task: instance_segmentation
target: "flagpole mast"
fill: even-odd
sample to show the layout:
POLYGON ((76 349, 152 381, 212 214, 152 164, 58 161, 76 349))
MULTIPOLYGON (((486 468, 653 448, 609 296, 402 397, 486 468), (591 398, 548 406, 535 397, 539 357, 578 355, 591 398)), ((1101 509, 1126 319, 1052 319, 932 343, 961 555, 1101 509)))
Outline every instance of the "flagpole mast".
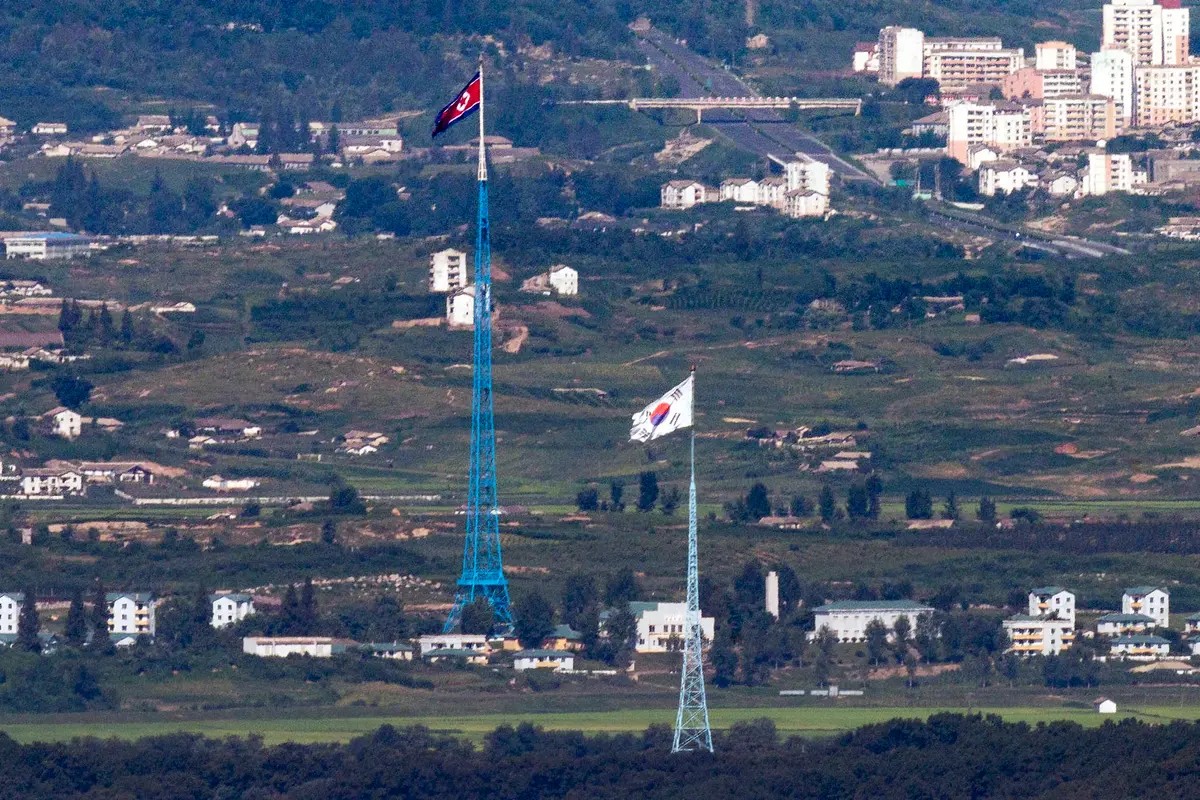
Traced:
POLYGON ((695 366, 691 369, 693 414, 690 448, 689 508, 685 637, 678 709, 672 748, 673 753, 697 750, 713 752, 710 722, 708 714, 703 666, 703 635, 698 594, 698 552, 696 483, 695 478, 695 421, 694 416, 695 394, 695 366))
POLYGON ((479 117, 479 145, 478 168, 478 180, 485 183, 488 179, 486 161, 484 114, 485 103, 484 102, 484 62, 481 54, 478 69, 480 78, 479 117))

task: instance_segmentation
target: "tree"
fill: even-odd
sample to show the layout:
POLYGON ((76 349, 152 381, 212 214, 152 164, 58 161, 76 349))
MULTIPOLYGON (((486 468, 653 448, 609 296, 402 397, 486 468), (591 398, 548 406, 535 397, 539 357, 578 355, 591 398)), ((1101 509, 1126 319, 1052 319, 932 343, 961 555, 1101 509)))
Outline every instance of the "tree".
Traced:
POLYGON ((607 636, 607 646, 602 654, 607 662, 622 668, 629 664, 637 636, 637 621, 636 617, 626 603, 610 613, 605 628, 607 636))
POLYGON ((905 504, 906 516, 909 519, 931 519, 933 515, 933 509, 932 498, 929 492, 921 489, 915 489, 907 495, 905 504))
POLYGON ((664 515, 670 516, 674 514, 682 500, 682 496, 680 490, 676 487, 670 487, 662 496, 660 502, 660 509, 664 515))
POLYGON ((620 512, 624 511, 625 506, 623 502, 624 481, 614 479, 610 484, 610 506, 613 511, 620 512))
POLYGON ((976 515, 980 521, 990 523, 996 521, 996 506, 994 501, 986 495, 981 497, 979 503, 976 515))
POLYGON ((738 657, 728 632, 721 630, 716 635, 709 654, 709 660, 714 672, 713 679, 716 686, 723 688, 729 686, 735 681, 738 662, 738 657))
POLYGON ((28 587, 25 591, 21 608, 18 619, 16 646, 19 650, 36 653, 41 651, 41 643, 38 635, 40 627, 38 612, 36 606, 36 597, 32 587, 28 587))
POLYGON ((81 647, 86 643, 88 631, 88 623, 82 589, 76 589, 73 594, 68 611, 64 631, 64 636, 67 644, 76 647, 81 647))
POLYGON ((658 481, 656 473, 652 471, 644 471, 639 474, 639 493, 637 504, 638 511, 647 513, 654 509, 659 493, 658 481))
POLYGON ((576 503, 579 510, 583 512, 587 512, 596 511, 599 507, 599 500, 598 491, 593 487, 589 487, 578 492, 576 499, 576 503))
POLYGON ((866 488, 868 495, 868 509, 867 516, 871 519, 878 519, 881 511, 881 498, 883 490, 883 485, 881 480, 877 473, 872 473, 866 483, 866 488))
POLYGON ((579 631, 586 614, 598 605, 599 598, 594 577, 584 573, 575 573, 568 576, 564 585, 562 601, 562 615, 564 622, 579 631))
POLYGON ((832 490, 829 485, 824 485, 819 496, 819 513, 822 520, 826 524, 830 523, 834 520, 836 513, 836 501, 832 490))
POLYGON ((888 630, 886 625, 878 619, 873 619, 867 624, 865 631, 868 653, 873 663, 877 666, 888 654, 888 630))
POLYGON ((952 490, 946 499, 943 509, 942 514, 943 519, 952 520, 959 520, 959 509, 956 495, 952 490))
POLYGON ((846 508, 847 514, 851 520, 856 520, 868 518, 870 510, 870 497, 865 485, 856 483, 850 487, 848 491, 846 508))
POLYGON ((303 629, 303 633, 310 634, 315 630, 318 616, 317 604, 314 587, 311 578, 306 578, 301 591, 299 606, 299 618, 303 629))
POLYGON ((548 600, 539 592, 535 590, 524 595, 517 601, 514 611, 516 619, 514 631, 522 645, 527 648, 535 648, 540 647, 544 639, 552 634, 555 628, 555 610, 548 600))
POLYGON ((93 586, 92 593, 90 619, 93 636, 92 642, 94 646, 110 646, 108 619, 109 613, 106 590, 102 584, 98 582, 93 586))
POLYGON ((321 534, 321 539, 324 544, 329 545, 335 545, 337 542, 338 534, 337 523, 332 519, 327 519, 322 523, 321 534))
POLYGON ((812 512, 811 506, 808 500, 804 497, 800 495, 796 495, 791 499, 789 511, 793 517, 808 517, 812 512))
POLYGON ((69 408, 77 409, 88 401, 94 385, 88 380, 66 372, 58 372, 51 381, 50 387, 61 404, 69 408))
POLYGON ((495 615, 493 607, 485 596, 479 595, 470 603, 464 606, 460 623, 462 633, 473 635, 489 635, 495 624, 495 615))
POLYGON ((365 513, 365 505, 360 498, 357 489, 338 478, 331 486, 328 504, 331 512, 337 514, 360 514, 365 513))
POLYGON ((756 482, 747 493, 745 500, 746 512, 750 518, 756 521, 771 514, 769 492, 766 486, 760 482, 756 482))
POLYGON ((604 599, 607 606, 612 607, 626 604, 637 599, 641 594, 641 587, 632 570, 625 568, 612 574, 606 582, 604 599))
POLYGON ((133 315, 127 307, 122 314, 120 329, 120 337, 124 344, 128 345, 132 342, 134 335, 133 315))

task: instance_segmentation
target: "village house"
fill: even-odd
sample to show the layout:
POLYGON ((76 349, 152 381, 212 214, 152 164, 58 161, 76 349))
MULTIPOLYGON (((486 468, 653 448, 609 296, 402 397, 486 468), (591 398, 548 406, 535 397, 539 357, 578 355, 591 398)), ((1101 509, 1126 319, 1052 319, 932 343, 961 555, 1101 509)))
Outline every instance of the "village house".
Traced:
POLYGON ((1069 622, 1073 629, 1075 622, 1075 595, 1070 591, 1060 586, 1044 586, 1031 589, 1028 598, 1028 614, 1034 616, 1050 616, 1069 622))
POLYGON ((475 302, 476 288, 473 284, 464 288, 453 291, 447 296, 446 305, 446 317, 448 325, 453 328, 470 328, 474 326, 475 316, 475 302))
POLYGON ((360 650, 366 652, 375 657, 405 661, 412 661, 415 649, 410 645, 402 642, 391 642, 389 643, 366 643, 359 646, 360 650))
POLYGON ((41 282, 33 280, 12 279, 4 281, 0 288, 0 297, 48 297, 53 295, 53 291, 44 286, 41 282))
POLYGON ((1110 648, 1110 657, 1141 661, 1151 661, 1167 657, 1170 650, 1170 641, 1160 636, 1149 634, 1136 634, 1118 637, 1112 641, 1110 648))
POLYGON ((887 628, 889 640, 894 638, 895 623, 901 618, 906 618, 912 631, 916 630, 918 619, 922 614, 933 614, 934 608, 909 600, 896 600, 868 601, 838 601, 827 603, 814 609, 814 630, 809 635, 809 639, 815 639, 823 629, 828 629, 839 642, 862 642, 867 640, 867 627, 873 622, 879 621, 887 628))
POLYGON ((423 653, 423 660, 431 664, 439 663, 444 661, 459 662, 474 666, 485 666, 489 659, 487 652, 476 650, 453 648, 439 648, 423 653))
POLYGON ((42 415, 42 419, 47 423, 51 434, 70 440, 78 438, 82 432, 82 416, 73 410, 59 406, 42 415))
POLYGON ((432 634, 420 636, 417 641, 420 652, 423 657, 432 652, 442 650, 465 651, 482 653, 486 655, 490 651, 486 636, 479 634, 462 634, 450 633, 448 634, 432 634))
POLYGON ((731 178, 720 183, 720 201, 732 201, 745 204, 757 204, 759 195, 759 183, 751 178, 731 178))
POLYGON ((22 471, 20 486, 21 494, 28 496, 75 496, 84 494, 84 483, 82 475, 75 470, 67 469, 34 468, 22 471))
POLYGON ((147 466, 139 462, 82 462, 64 462, 81 473, 87 483, 104 484, 115 484, 130 483, 152 485, 155 481, 154 472, 147 466))
POLYGON ((1150 586, 1139 586, 1125 589, 1122 599, 1122 614, 1142 614, 1152 617, 1158 626, 1165 628, 1169 627, 1169 591, 1165 588, 1150 586))
POLYGON ((519 671, 534 669, 549 669, 555 671, 572 671, 574 667, 574 654, 568 651, 534 649, 521 651, 514 654, 513 661, 514 670, 519 671))
POLYGON ((1038 177, 1026 167, 1014 161, 1008 160, 997 160, 981 167, 978 174, 978 190, 981 195, 991 197, 1000 194, 1008 194, 1037 186, 1038 177))
POLYGON ((11 643, 15 638, 17 633, 21 611, 24 603, 24 594, 19 592, 5 592, 0 594, 0 643, 11 643))
POLYGON ((253 424, 245 420, 234 418, 222 418, 215 417, 195 419, 194 430, 199 434, 204 434, 216 437, 239 437, 243 439, 249 439, 258 438, 262 432, 261 426, 253 424))
POLYGON ((207 478, 202 481, 202 486, 219 492, 232 491, 242 492, 251 490, 259 486, 261 481, 251 478, 234 478, 226 479, 219 475, 214 475, 207 478))
POLYGON ((542 641, 542 649, 559 651, 564 650, 576 651, 583 647, 581 634, 566 624, 558 624, 553 632, 542 641))
POLYGON ((700 204, 717 199, 719 193, 697 181, 681 180, 673 180, 662 185, 660 191, 660 204, 662 208, 678 210, 685 210, 700 204))
POLYGON ((552 267, 546 272, 534 276, 524 281, 521 286, 521 291, 528 293, 538 293, 548 295, 552 293, 562 296, 576 296, 578 292, 578 271, 566 265, 560 264, 552 267))
POLYGON ((210 623, 213 628, 221 628, 239 622, 255 613, 253 598, 250 594, 236 593, 209 595, 211 606, 211 619, 210 623))
POLYGON ((5 138, 12 137, 16 131, 16 123, 12 120, 0 116, 0 138, 5 138))
POLYGON ((1025 657, 1040 655, 1057 655, 1073 646, 1075 639, 1074 624, 1052 614, 1044 615, 1027 615, 1019 614, 1003 621, 1002 626, 1010 642, 1008 652, 1025 657))
POLYGON ((128 593, 110 592, 105 596, 108 607, 108 626, 110 634, 125 634, 154 636, 156 631, 155 612, 158 600, 151 594, 146 592, 132 592, 128 593))

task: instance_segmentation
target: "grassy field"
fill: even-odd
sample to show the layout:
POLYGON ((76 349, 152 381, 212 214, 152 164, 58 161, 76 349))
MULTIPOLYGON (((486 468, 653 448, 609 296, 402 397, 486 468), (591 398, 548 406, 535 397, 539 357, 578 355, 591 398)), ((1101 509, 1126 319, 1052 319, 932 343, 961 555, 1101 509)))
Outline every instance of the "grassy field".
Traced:
MULTIPOLYGON (((384 716, 177 721, 108 723, 96 721, 52 723, 0 723, 1 731, 21 742, 60 741, 89 736, 133 739, 177 732, 192 732, 214 737, 260 735, 267 744, 343 741, 369 733, 385 723, 396 726, 420 725, 477 741, 500 725, 530 722, 550 730, 579 730, 592 734, 642 731, 650 725, 673 725, 674 712, 668 709, 603 712, 468 715, 460 716, 384 716)), ((967 708, 894 706, 873 708, 735 708, 713 709, 710 720, 715 729, 726 729, 736 723, 769 718, 783 735, 828 736, 896 718, 925 718, 938 713, 967 713, 967 708)), ((1044 708, 1033 707, 975 708, 971 712, 1000 715, 1008 721, 1032 724, 1068 721, 1092 728, 1113 719, 1133 718, 1152 723, 1200 720, 1200 706, 1166 707, 1125 708, 1113 716, 1100 716, 1089 708, 1072 707, 1044 708)))

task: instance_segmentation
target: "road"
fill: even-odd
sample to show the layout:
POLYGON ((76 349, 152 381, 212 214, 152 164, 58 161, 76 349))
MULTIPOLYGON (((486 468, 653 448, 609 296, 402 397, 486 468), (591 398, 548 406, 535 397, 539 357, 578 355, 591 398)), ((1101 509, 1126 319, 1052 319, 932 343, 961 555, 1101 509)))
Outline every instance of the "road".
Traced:
POLYGON ((1006 225, 984 215, 945 207, 931 206, 928 216, 929 222, 947 228, 1020 243, 1028 248, 1071 258, 1099 258, 1112 255, 1129 255, 1130 251, 1107 243, 1076 237, 1070 237, 1051 234, 1022 227, 1006 225))
MULTIPOLYGON (((708 118, 706 122, 740 147, 765 157, 773 157, 781 161, 793 160, 796 153, 826 163, 835 174, 848 181, 876 181, 873 176, 837 155, 826 145, 794 124, 787 122, 779 112, 763 109, 750 114, 708 118)), ((663 74, 675 78, 680 85, 680 97, 758 97, 757 93, 736 75, 683 46, 664 33, 652 28, 649 32, 639 33, 638 46, 651 64, 663 74)))

